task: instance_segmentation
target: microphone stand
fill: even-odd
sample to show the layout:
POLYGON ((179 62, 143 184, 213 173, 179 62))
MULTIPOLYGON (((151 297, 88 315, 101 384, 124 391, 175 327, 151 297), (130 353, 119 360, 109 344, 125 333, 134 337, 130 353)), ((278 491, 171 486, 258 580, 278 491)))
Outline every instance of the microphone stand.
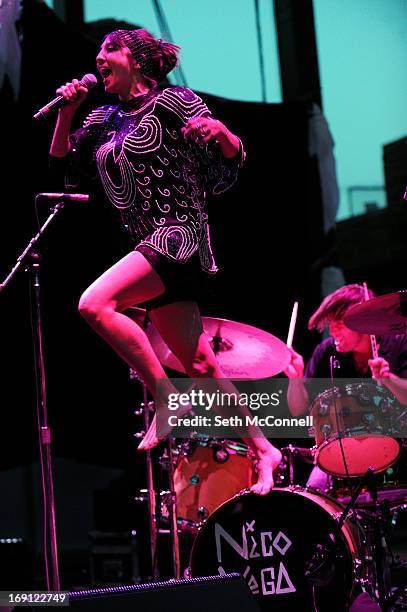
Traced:
POLYGON ((31 239, 26 247, 18 258, 15 264, 8 275, 2 283, 0 283, 0 292, 4 290, 28 257, 34 252, 34 248, 44 232, 61 211, 64 207, 64 202, 61 201, 56 204, 50 209, 51 213, 48 217, 45 222, 40 228, 37 234, 31 239))
POLYGON ((338 437, 341 453, 342 459, 344 466, 346 474, 347 482, 350 487, 350 477, 347 464, 342 441, 344 434, 340 429, 339 424, 339 416, 337 404, 336 399, 336 390, 334 378, 334 370, 339 367, 338 362, 335 355, 336 352, 334 348, 335 353, 330 356, 330 378, 332 394, 334 409, 336 425, 338 433, 338 437))
POLYGON ((51 450, 51 430, 48 423, 45 363, 44 359, 40 293, 40 256, 36 246, 41 237, 46 230, 64 208, 64 202, 60 201, 50 209, 51 213, 20 255, 12 269, 0 286, 0 292, 4 290, 20 268, 26 263, 26 269, 30 270, 31 284, 35 298, 35 303, 33 307, 33 317, 35 321, 34 346, 35 371, 38 378, 38 387, 41 391, 37 397, 37 403, 36 407, 37 415, 41 469, 42 475, 45 522, 45 541, 44 550, 47 590, 60 591, 60 586, 56 530, 54 492, 53 484, 51 450), (48 561, 48 546, 51 554, 51 573, 48 561))

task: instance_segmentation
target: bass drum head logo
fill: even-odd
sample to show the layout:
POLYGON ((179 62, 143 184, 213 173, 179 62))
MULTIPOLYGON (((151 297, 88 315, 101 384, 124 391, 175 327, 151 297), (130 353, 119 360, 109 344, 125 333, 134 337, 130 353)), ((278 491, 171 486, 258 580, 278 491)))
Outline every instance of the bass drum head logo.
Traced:
POLYGON ((347 544, 330 513, 318 503, 318 495, 305 493, 301 495, 289 490, 275 489, 263 498, 249 492, 233 498, 218 508, 208 519, 195 540, 191 556, 191 572, 194 577, 237 572, 243 575, 262 610, 290 611, 295 610, 313 610, 316 601, 319 610, 346 610, 352 586, 352 557, 347 544), (319 549, 319 546, 336 552, 333 556, 334 571, 329 576, 327 584, 316 586, 306 579, 306 572, 319 549))

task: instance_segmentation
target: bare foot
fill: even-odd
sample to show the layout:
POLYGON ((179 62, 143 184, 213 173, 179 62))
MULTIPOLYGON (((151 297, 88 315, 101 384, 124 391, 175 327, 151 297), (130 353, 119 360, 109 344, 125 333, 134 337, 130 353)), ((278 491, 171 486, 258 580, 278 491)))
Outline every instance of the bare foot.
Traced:
MULTIPOLYGON (((145 435, 138 447, 137 450, 141 451, 145 451, 150 449, 154 447, 164 440, 171 431, 170 427, 166 435, 157 436, 156 425, 156 416, 155 414, 148 430, 145 435)), ((164 434, 164 432, 161 433, 164 434)))
POLYGON ((279 465, 282 459, 282 454, 278 449, 270 444, 266 449, 261 451, 259 450, 256 451, 257 458, 256 463, 256 468, 258 479, 256 483, 251 487, 251 491, 262 496, 267 494, 274 487, 273 472, 279 465))
MULTIPOLYGON (((144 451, 154 447, 168 437, 172 430, 172 428, 169 424, 168 420, 170 416, 175 414, 168 410, 168 406, 164 405, 161 409, 163 411, 160 415, 159 425, 160 435, 157 435, 157 410, 147 432, 136 450, 144 451), (165 410, 165 418, 163 415, 165 410)), ((191 411, 192 406, 189 404, 178 409, 175 416, 182 416, 191 411)))

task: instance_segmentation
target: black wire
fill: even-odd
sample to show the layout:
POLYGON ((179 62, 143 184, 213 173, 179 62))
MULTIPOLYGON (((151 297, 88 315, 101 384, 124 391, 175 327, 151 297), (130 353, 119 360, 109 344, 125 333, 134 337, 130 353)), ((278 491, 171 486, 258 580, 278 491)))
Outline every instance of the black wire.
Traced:
POLYGON ((351 481, 343 446, 339 421, 339 415, 336 400, 336 392, 334 377, 334 368, 335 352, 330 358, 330 372, 332 395, 335 415, 336 425, 338 433, 339 438, 339 442, 342 458, 344 464, 348 485, 352 491, 351 481))
MULTIPOLYGON (((174 43, 171 34, 168 22, 166 18, 163 10, 160 4, 160 0, 152 0, 153 7, 154 9, 159 26, 161 35, 165 37, 168 42, 174 43)), ((183 71, 179 64, 174 71, 177 84, 182 86, 187 87, 187 81, 183 71)))
POLYGON ((262 97, 262 101, 266 103, 266 90, 265 71, 264 64, 263 41, 261 27, 260 19, 260 15, 259 0, 255 0, 255 6, 256 26, 258 45, 259 63, 261 83, 262 97))

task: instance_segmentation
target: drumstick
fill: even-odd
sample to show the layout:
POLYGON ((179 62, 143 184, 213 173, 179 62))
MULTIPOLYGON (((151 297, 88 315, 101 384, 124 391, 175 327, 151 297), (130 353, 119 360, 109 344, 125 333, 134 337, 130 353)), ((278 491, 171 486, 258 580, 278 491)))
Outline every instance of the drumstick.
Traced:
MULTIPOLYGON (((376 336, 371 334, 370 337, 371 346, 372 350, 372 355, 375 360, 378 356, 378 352, 377 345, 376 336)), ((365 302, 370 300, 368 292, 367 283, 365 282, 363 284, 365 302)))
POLYGON ((294 334, 295 329, 298 310, 298 302, 296 301, 293 306, 293 307, 289 328, 289 330, 286 343, 288 348, 292 349, 292 345, 294 334))

